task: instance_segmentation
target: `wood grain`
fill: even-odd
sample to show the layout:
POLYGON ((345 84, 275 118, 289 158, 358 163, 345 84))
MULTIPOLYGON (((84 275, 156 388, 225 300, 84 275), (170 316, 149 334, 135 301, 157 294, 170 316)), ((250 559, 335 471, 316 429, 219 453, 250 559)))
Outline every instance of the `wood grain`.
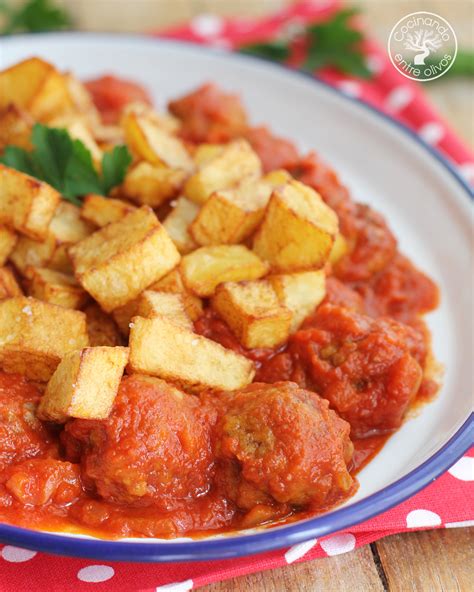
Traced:
POLYGON ((349 553, 329 558, 318 559, 311 562, 300 563, 266 572, 262 572, 228 581, 222 582, 201 588, 202 592, 281 592, 285 591, 298 592, 384 592, 384 587, 377 571, 370 546, 366 546, 349 553))

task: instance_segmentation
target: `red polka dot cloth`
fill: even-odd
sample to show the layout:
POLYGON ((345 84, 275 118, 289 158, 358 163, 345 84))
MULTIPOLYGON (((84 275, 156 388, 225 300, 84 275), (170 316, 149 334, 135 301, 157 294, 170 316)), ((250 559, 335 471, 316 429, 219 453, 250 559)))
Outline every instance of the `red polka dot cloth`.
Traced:
MULTIPOLYGON (((344 553, 388 535, 413 530, 457 527, 474 525, 474 447, 462 457, 443 475, 415 496, 387 512, 337 534, 305 542, 286 549, 234 560, 164 564, 109 563, 93 560, 58 557, 6 545, 0 551, 0 589, 4 592, 93 592, 185 592, 210 583, 307 560, 344 553)), ((369 81, 349 78, 328 70, 319 76, 346 93, 364 100, 407 124, 418 133, 423 140, 441 150, 467 180, 474 182, 474 158, 427 101, 420 87, 399 74, 391 65, 385 51, 369 40, 366 44, 367 62, 375 77, 369 81)), ((186 26, 169 31, 161 36, 231 49, 257 40, 270 39, 289 27, 324 19, 340 6, 335 1, 313 0, 294 5, 271 17, 259 21, 241 20, 225 20, 209 15, 199 16, 186 26)))

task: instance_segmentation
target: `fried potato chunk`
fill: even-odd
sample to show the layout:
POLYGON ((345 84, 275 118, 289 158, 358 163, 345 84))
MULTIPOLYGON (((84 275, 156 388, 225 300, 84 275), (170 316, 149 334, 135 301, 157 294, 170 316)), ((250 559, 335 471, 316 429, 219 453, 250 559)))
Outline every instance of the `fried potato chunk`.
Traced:
POLYGON ((216 246, 202 247, 183 257, 180 268, 184 283, 188 289, 201 297, 208 297, 212 295, 219 284, 228 281, 240 281, 257 279, 267 274, 268 266, 261 259, 243 245, 220 245, 216 246))
POLYGON ((5 226, 0 226, 0 266, 3 266, 16 245, 18 238, 15 232, 9 228, 5 226))
POLYGON ((282 305, 291 311, 292 317, 290 332, 293 333, 298 329, 306 317, 313 312, 316 307, 321 303, 325 296, 326 292, 326 276, 324 270, 318 270, 316 271, 302 272, 291 274, 282 274, 268 277, 268 279, 276 293, 282 305))
POLYGON ((0 302, 0 365, 4 371, 11 373, 19 373, 30 379, 45 382, 49 380, 60 361, 68 352, 88 346, 88 338, 86 328, 86 318, 84 313, 40 301, 33 298, 18 296, 0 302))
POLYGON ((137 316, 148 318, 153 318, 157 316, 162 316, 186 329, 193 331, 193 323, 186 311, 183 296, 180 294, 176 294, 147 290, 142 293, 138 300, 137 316))
POLYGON ((136 156, 140 159, 156 165, 163 165, 172 169, 181 169, 188 172, 194 168, 193 162, 182 141, 159 126, 156 121, 149 117, 141 115, 130 110, 123 118, 121 124, 124 130, 126 142, 136 156))
POLYGON ((49 185, 18 171, 0 164, 0 222, 31 238, 41 240, 46 238, 49 225, 61 198, 59 193, 49 185))
POLYGON ((148 162, 141 162, 128 171, 122 186, 122 191, 125 197, 141 205, 148 205, 154 208, 158 207, 168 200, 178 195, 188 174, 183 169, 174 169, 159 165, 153 165, 148 162))
POLYGON ((20 237, 16 246, 11 255, 10 259, 23 276, 28 277, 31 271, 30 267, 43 267, 66 273, 72 273, 72 267, 67 252, 67 248, 88 236, 94 231, 94 227, 80 217, 81 211, 78 207, 65 201, 61 201, 58 206, 49 226, 47 237, 41 241, 24 237, 20 237))
POLYGON ((208 339, 181 327, 172 321, 161 317, 146 319, 139 317, 133 317, 130 335, 130 370, 136 373, 152 375, 175 383, 195 392, 205 389, 238 389, 250 383, 254 375, 254 366, 250 360, 208 339))
POLYGON ((329 258, 329 262, 333 265, 337 264, 338 261, 348 252, 349 248, 347 241, 343 235, 339 232, 336 236, 333 246, 331 250, 329 258))
POLYGON ((198 204, 203 204, 213 192, 234 186, 245 178, 250 177, 258 178, 261 174, 261 163, 259 158, 246 140, 235 140, 228 144, 213 157, 203 161, 197 172, 189 178, 185 185, 183 193, 188 198, 198 204))
POLYGON ((94 347, 97 346, 109 346, 111 347, 123 344, 122 338, 114 320, 107 314, 94 302, 88 305, 84 310, 86 317, 87 331, 89 338, 89 344, 94 347))
POLYGON ((23 295, 23 293, 17 281, 13 272, 9 267, 0 267, 0 301, 5 299, 23 295))
POLYGON ((63 273, 45 268, 32 268, 29 274, 31 279, 29 285, 28 294, 39 300, 62 306, 66 308, 79 309, 86 303, 89 297, 86 291, 79 285, 74 277, 63 273))
POLYGON ((253 249, 261 258, 269 262, 273 270, 281 271, 301 271, 309 269, 322 267, 327 261, 338 230, 338 219, 334 211, 325 204, 319 194, 309 187, 297 181, 292 181, 273 192, 262 223, 254 238, 253 249))
POLYGON ((203 313, 203 305, 202 300, 187 289, 183 281, 179 268, 176 268, 167 274, 160 280, 150 286, 150 289, 157 291, 162 291, 175 294, 180 294, 183 299, 186 312, 193 321, 197 320, 203 313))
POLYGON ((249 348, 270 348, 278 346, 287 340, 289 336, 292 313, 280 303, 279 299, 270 282, 266 280, 260 280, 240 283, 230 282, 222 283, 217 289, 211 301, 211 306, 229 326, 244 347, 249 348))
POLYGON ((189 229, 190 225, 195 219, 199 211, 199 206, 184 197, 180 197, 176 202, 173 209, 162 223, 181 254, 186 254, 196 249, 198 245, 190 234, 189 229))
POLYGON ((136 298, 141 292, 176 266, 180 259, 179 253, 167 233, 150 208, 145 206, 128 214, 122 219, 103 228, 70 248, 69 252, 77 280, 94 298, 101 306, 105 312, 109 312, 136 298))
POLYGON ((88 194, 83 201, 81 211, 81 217, 88 222, 96 226, 101 228, 113 222, 116 222, 121 219, 127 214, 137 209, 131 204, 118 199, 110 198, 95 194, 88 194))
POLYGON ((128 358, 129 349, 125 347, 88 347, 66 354, 63 358, 49 381, 38 408, 38 417, 43 420, 63 423, 70 417, 89 419, 103 419, 107 418, 112 408, 128 358))
POLYGON ((32 147, 30 139, 32 129, 34 121, 32 117, 25 111, 21 109, 15 104, 9 104, 6 108, 0 111, 0 153, 8 145, 14 145, 22 148, 30 151, 32 147))
POLYGON ((190 233, 197 243, 201 245, 236 244, 242 242, 254 232, 262 220, 266 206, 274 189, 290 180, 291 176, 284 170, 270 173, 258 181, 254 180, 245 181, 232 189, 217 191, 211 194, 190 227, 190 233))
POLYGON ((193 159, 195 163, 198 167, 209 161, 213 158, 220 154, 224 149, 224 145, 220 144, 203 143, 198 145, 193 155, 193 159))

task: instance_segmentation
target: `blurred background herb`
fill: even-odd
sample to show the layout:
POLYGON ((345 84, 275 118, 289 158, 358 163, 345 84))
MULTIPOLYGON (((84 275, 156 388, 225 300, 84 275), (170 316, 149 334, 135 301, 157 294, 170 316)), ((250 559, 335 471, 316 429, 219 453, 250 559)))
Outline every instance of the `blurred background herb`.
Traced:
POLYGON ((0 14, 3 24, 0 29, 1 34, 6 35, 14 33, 33 32, 42 32, 60 30, 71 28, 71 21, 66 11, 55 4, 54 0, 28 0, 18 5, 16 3, 6 0, 0 0, 0 14))

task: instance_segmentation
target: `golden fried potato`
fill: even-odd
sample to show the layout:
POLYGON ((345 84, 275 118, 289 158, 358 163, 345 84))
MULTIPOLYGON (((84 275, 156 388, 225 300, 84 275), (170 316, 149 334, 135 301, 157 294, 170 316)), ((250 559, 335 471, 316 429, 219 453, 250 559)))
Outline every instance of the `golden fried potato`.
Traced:
POLYGON ((175 268, 156 283, 152 284, 149 289, 156 291, 161 291, 175 294, 179 294, 182 296, 186 312, 191 319, 191 320, 195 321, 203 314, 203 301, 187 289, 183 281, 179 268, 175 268))
POLYGON ((37 120, 44 123, 48 123, 62 114, 66 114, 72 112, 74 108, 74 104, 69 92, 68 83, 64 75, 55 70, 48 74, 37 93, 32 98, 27 107, 28 112, 37 120))
POLYGON ((202 143, 198 145, 193 155, 193 159, 197 167, 199 167, 212 159, 223 152, 225 146, 221 144, 202 143))
POLYGON ((25 174, 0 164, 0 222, 31 238, 41 240, 46 238, 49 225, 61 198, 60 194, 52 187, 47 184, 25 174))
POLYGON ((153 318, 157 316, 161 316, 175 323, 188 330, 193 331, 193 322, 187 313, 185 308, 184 297, 180 294, 174 294, 167 292, 162 292, 147 290, 141 294, 138 301, 136 316, 147 318, 153 318))
POLYGON ((3 266, 8 258, 12 252, 17 242, 18 238, 15 232, 9 228, 5 226, 0 226, 0 266, 3 266))
POLYGON ((289 337, 292 314, 286 307, 281 304, 270 282, 266 280, 259 280, 239 283, 227 282, 219 285, 211 301, 211 306, 226 322, 245 348, 271 348, 283 344, 289 337))
POLYGON ((290 330, 291 333, 295 332, 300 326, 306 317, 313 312, 325 297, 326 289, 326 275, 324 270, 312 271, 270 276, 268 279, 276 293, 282 305, 283 305, 292 312, 292 320, 290 330))
POLYGON ((13 272, 9 267, 0 267, 0 301, 5 299, 23 295, 23 293, 17 281, 13 272))
POLYGON ((336 236, 329 257, 329 262, 334 265, 348 252, 349 248, 347 242, 344 236, 339 232, 336 236))
POLYGON ((31 267, 41 267, 63 272, 68 274, 72 274, 72 267, 67 252, 67 248, 88 236, 94 231, 94 227, 88 222, 81 219, 81 211, 77 206, 62 200, 57 208, 49 227, 46 238, 40 241, 24 237, 20 237, 10 257, 15 266, 24 277, 29 277, 31 273, 31 267))
POLYGON ((81 350, 77 350, 69 353, 64 356, 48 383, 39 405, 37 415, 42 420, 63 423, 70 417, 86 419, 103 419, 107 418, 112 408, 128 358, 129 350, 125 347, 88 347, 81 350))
POLYGON ((141 162, 127 172, 121 190, 124 196, 138 204, 145 205, 156 208, 168 200, 178 195, 185 181, 187 174, 183 169, 174 169, 159 165, 153 165, 147 162, 141 162))
POLYGON ((120 220, 105 227, 71 247, 68 251, 72 261, 75 275, 79 282, 101 306, 105 312, 109 312, 135 299, 142 291, 155 282, 176 266, 180 259, 180 255, 167 233, 150 208, 145 206, 128 214, 120 220))
POLYGON ((313 189, 297 181, 292 181, 273 192, 262 223, 254 238, 253 249, 262 259, 268 261, 273 269, 277 271, 301 271, 313 268, 321 268, 327 261, 338 230, 338 219, 334 211, 330 209, 313 189))
POLYGON ((109 315, 102 311, 102 309, 95 303, 91 303, 83 310, 86 315, 87 330, 89 338, 89 342, 91 346, 109 346, 111 347, 124 344, 115 322, 109 315))
POLYGON ((180 139, 164 130, 152 118, 138 114, 132 111, 125 114, 121 122, 125 135, 126 142, 130 149, 139 159, 144 160, 152 164, 165 166, 174 169, 180 169, 186 172, 191 171, 194 167, 192 159, 183 143, 180 139))
POLYGON ((194 221, 199 211, 199 206, 184 197, 179 197, 174 205, 173 209, 164 220, 163 225, 181 254, 186 254, 196 249, 198 245, 189 233, 190 224, 194 221))
POLYGON ((43 60, 33 57, 18 63, 0 72, 0 109, 6 108, 9 104, 13 103, 24 109, 28 109, 34 99, 41 91, 41 89, 49 75, 55 71, 54 67, 43 60))
POLYGON ((256 230, 262 219, 273 189, 289 181, 291 177, 287 171, 274 171, 259 180, 244 181, 232 189, 217 191, 211 194, 188 230, 196 242, 201 245, 236 244, 242 242, 256 230))
POLYGON ((149 319, 134 317, 131 324, 130 339, 130 360, 129 367, 132 372, 154 376, 176 383, 187 389, 196 391, 207 389, 231 390, 241 388, 252 381, 255 371, 251 361, 213 341, 192 332, 163 317, 156 317, 149 319))
POLYGON ((49 123, 49 126, 64 129, 67 131, 72 139, 81 141, 91 154, 95 167, 99 170, 101 166, 103 156, 103 152, 96 141, 92 133, 83 116, 75 114, 53 118, 49 123))
POLYGON ((32 268, 29 272, 30 281, 28 291, 29 295, 42 301, 62 306, 66 308, 77 309, 83 308, 89 297, 86 291, 79 285, 74 277, 63 273, 45 268, 32 268))
POLYGON ((9 104, 6 108, 0 111, 0 154, 7 145, 14 145, 30 151, 32 147, 30 140, 31 133, 34 122, 33 118, 25 111, 21 109, 15 104, 9 104))
POLYGON ((113 222, 120 220, 127 214, 135 210, 135 206, 119 199, 109 198, 100 195, 92 194, 88 194, 83 200, 81 211, 81 215, 84 220, 101 228, 113 222))
POLYGON ((183 257, 180 265, 180 269, 185 286, 199 297, 208 297, 212 295, 219 284, 228 281, 240 281, 257 279, 265 275, 268 271, 268 265, 243 245, 220 245, 216 246, 202 247, 183 257))
POLYGON ((214 156, 208 159, 204 159, 197 172, 188 179, 184 187, 183 193, 187 198, 196 203, 202 205, 212 193, 229 188, 239 183, 246 178, 258 178, 261 174, 261 163, 259 158, 246 140, 241 139, 232 141, 214 156))
POLYGON ((18 296, 0 302, 0 365, 5 372, 21 374, 32 380, 46 382, 50 378, 60 361, 68 352, 88 346, 88 337, 86 329, 86 318, 83 312, 68 309, 28 297, 18 296))
POLYGON ((138 101, 133 101, 125 106, 122 112, 123 116, 133 113, 140 117, 143 117, 157 125, 161 129, 170 134, 176 134, 179 130, 181 126, 180 120, 169 113, 159 113, 152 107, 146 103, 138 101))

